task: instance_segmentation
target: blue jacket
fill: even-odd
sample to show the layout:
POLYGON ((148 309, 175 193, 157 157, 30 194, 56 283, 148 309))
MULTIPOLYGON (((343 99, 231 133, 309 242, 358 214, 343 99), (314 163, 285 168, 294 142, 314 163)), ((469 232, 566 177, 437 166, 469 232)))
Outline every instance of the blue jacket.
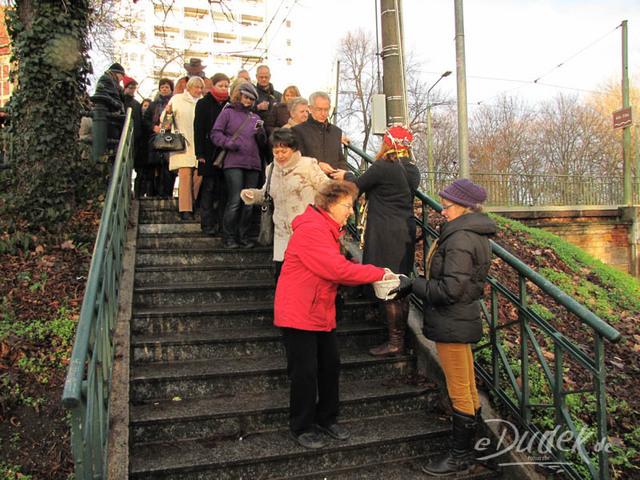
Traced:
POLYGON ((241 168, 251 170, 262 170, 262 163, 260 152, 267 140, 265 131, 263 126, 257 126, 260 117, 251 111, 251 107, 246 107, 239 103, 229 103, 222 111, 216 120, 210 134, 213 144, 228 150, 224 164, 224 168, 241 168), (235 141, 230 139, 248 115, 252 115, 235 141))

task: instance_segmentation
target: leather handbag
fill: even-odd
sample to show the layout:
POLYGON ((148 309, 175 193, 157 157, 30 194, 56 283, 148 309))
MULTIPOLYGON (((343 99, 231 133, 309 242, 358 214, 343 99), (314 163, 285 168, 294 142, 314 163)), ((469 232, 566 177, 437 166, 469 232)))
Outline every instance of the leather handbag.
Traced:
MULTIPOLYGON (((217 168, 224 168, 224 161, 228 150, 224 149, 225 148, 221 148, 216 155, 213 162, 213 166, 217 168)), ((234 133, 231 138, 231 142, 232 141, 236 140, 252 115, 252 112, 250 112, 242 123, 234 133)))
POLYGON ((186 149, 186 140, 176 127, 174 118, 172 115, 172 123, 173 131, 162 129, 154 134, 152 140, 152 144, 153 150, 163 152, 184 152, 186 149))
POLYGON ((267 180, 263 203, 261 209, 260 228, 257 240, 259 244, 264 246, 272 244, 274 239, 274 227, 273 220, 274 204, 273 199, 269 193, 272 174, 273 174, 274 165, 272 162, 271 167, 268 175, 267 180))

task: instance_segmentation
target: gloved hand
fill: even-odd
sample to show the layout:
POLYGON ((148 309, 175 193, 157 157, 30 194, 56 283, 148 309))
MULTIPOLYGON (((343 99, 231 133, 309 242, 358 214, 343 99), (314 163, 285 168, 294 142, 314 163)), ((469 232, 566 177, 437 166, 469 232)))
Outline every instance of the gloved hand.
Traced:
POLYGON ((396 294, 396 296, 392 299, 401 299, 412 293, 412 289, 414 281, 415 280, 403 274, 399 274, 398 278, 400 281, 400 285, 389 292, 389 295, 396 294))
POLYGON ((240 145, 234 142, 235 143, 231 143, 227 149, 229 150, 227 151, 235 152, 239 150, 240 149, 240 145))

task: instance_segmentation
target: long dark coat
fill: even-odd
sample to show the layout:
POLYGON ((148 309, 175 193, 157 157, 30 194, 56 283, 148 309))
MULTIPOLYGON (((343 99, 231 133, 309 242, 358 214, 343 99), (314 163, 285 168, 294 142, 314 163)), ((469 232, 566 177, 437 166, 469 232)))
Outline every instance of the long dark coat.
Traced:
POLYGON ((214 155, 218 149, 213 144, 210 138, 210 134, 213 127, 218 116, 229 100, 226 100, 221 103, 216 100, 210 92, 197 102, 195 109, 194 128, 194 136, 195 152, 196 158, 205 158, 205 163, 198 163, 198 173, 204 177, 216 174, 213 164, 214 155))
POLYGON ((416 228, 413 207, 413 197, 420 181, 419 169, 407 159, 402 159, 402 164, 379 159, 361 176, 357 178, 347 175, 345 179, 354 181, 362 194, 366 194, 369 204, 364 243, 363 263, 389 268, 395 273, 409 274, 413 271, 415 248, 416 228))

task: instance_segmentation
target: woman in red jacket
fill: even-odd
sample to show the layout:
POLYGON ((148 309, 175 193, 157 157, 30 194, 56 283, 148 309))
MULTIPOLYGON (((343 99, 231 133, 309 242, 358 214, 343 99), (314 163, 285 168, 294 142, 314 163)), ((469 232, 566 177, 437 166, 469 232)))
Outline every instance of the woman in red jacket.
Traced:
POLYGON ((306 448, 321 448, 325 444, 315 429, 325 432, 336 439, 344 440, 350 436, 350 432, 337 423, 339 404, 339 383, 340 361, 336 337, 335 299, 338 285, 357 285, 382 280, 386 275, 386 271, 379 267, 352 263, 340 254, 339 238, 349 216, 353 214, 353 203, 359 191, 352 182, 332 181, 323 184, 316 193, 314 205, 309 205, 304 213, 295 218, 292 223, 293 233, 284 256, 284 261, 276 290, 274 313, 274 324, 282 328, 287 357, 289 378, 291 382, 290 405, 290 427, 293 438, 306 448))

